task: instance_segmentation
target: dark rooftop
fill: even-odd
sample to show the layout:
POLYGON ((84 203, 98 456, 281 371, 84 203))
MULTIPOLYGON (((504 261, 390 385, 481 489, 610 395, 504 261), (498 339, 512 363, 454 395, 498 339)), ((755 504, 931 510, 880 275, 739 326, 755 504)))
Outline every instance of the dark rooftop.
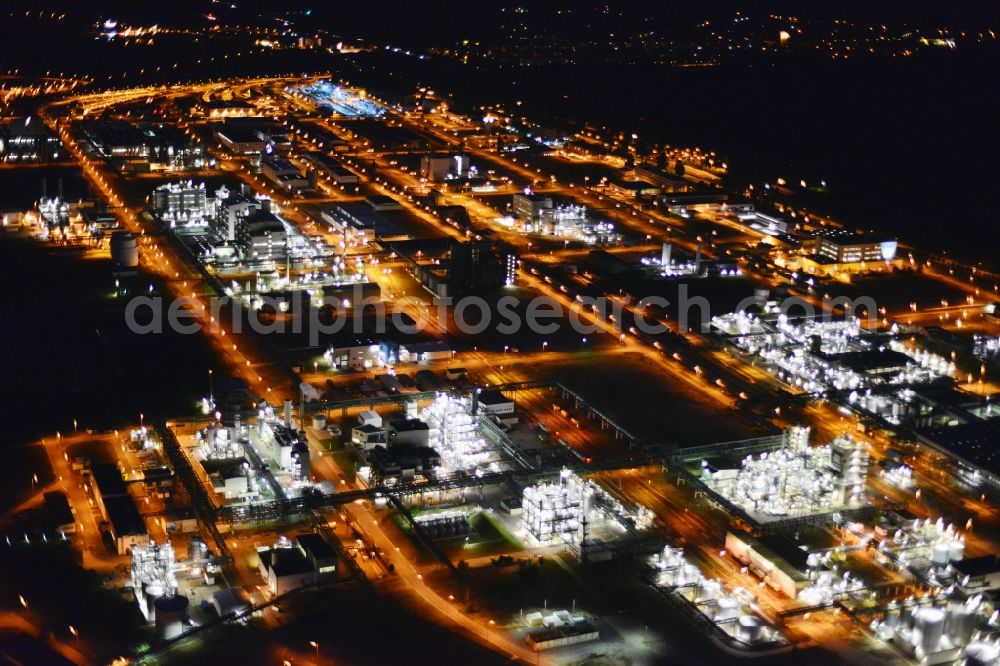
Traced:
POLYGON ((977 557, 964 559, 951 564, 961 576, 981 576, 1000 571, 1000 556, 993 554, 977 557))

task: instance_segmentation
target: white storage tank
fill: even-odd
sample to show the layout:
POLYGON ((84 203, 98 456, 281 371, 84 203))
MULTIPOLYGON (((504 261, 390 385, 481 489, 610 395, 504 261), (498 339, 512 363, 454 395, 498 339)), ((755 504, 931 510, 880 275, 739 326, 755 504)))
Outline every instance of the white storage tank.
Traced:
POLYGON ((161 585, 154 583, 155 584, 144 585, 143 593, 145 601, 145 607, 147 610, 147 618, 152 619, 155 612, 155 602, 165 594, 165 590, 161 585))
POLYGON ((977 641, 968 644, 965 649, 965 666, 997 666, 1000 662, 1000 647, 994 644, 977 641))
POLYGON ((957 539, 950 544, 949 551, 949 560, 953 562, 962 560, 964 556, 964 542, 957 539))
POLYGON ((949 559, 949 544, 942 542, 934 544, 932 551, 932 561, 936 564, 943 565, 948 563, 949 559))
POLYGON ((157 636, 160 640, 169 640, 183 633, 188 614, 189 601, 186 597, 180 595, 176 596, 167 596, 157 599, 155 603, 155 624, 157 636))
POLYGON ((752 615, 742 615, 738 621, 738 638, 743 641, 749 643, 755 643, 761 640, 764 626, 761 619, 752 615))
POLYGON ((975 629, 975 607, 956 601, 948 605, 945 627, 947 634, 954 645, 959 646, 969 643, 975 629))
POLYGON ((920 647, 926 655, 937 651, 944 632, 945 614, 940 608, 926 607, 918 610, 914 615, 913 641, 915 646, 920 647))
POLYGON ((133 268, 138 266, 139 260, 138 248, 136 238, 132 233, 125 231, 116 231, 112 233, 110 241, 111 257, 116 266, 123 267, 133 268))
POLYGON ((740 613, 740 605, 738 601, 731 597, 723 597, 718 600, 715 621, 719 622, 738 618, 740 613))
POLYGON ((706 580, 700 587, 698 596, 700 601, 709 601, 718 599, 721 593, 721 585, 718 581, 710 580, 706 580))
POLYGON ((312 417, 312 426, 314 429, 321 430, 327 428, 327 420, 325 416, 321 415, 316 415, 312 417))

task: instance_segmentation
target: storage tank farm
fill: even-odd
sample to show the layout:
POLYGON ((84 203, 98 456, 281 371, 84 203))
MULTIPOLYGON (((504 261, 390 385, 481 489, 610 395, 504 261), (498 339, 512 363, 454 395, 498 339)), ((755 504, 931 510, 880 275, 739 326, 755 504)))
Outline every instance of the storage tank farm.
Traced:
POLYGON ((705 577, 698 567, 692 564, 685 558, 682 549, 667 545, 662 551, 651 558, 650 563, 655 573, 653 583, 655 587, 668 594, 678 595, 695 608, 719 629, 735 640, 748 645, 755 645, 777 643, 783 640, 780 631, 756 611, 754 595, 742 587, 727 589, 720 581, 705 577))
POLYGON ((981 595, 966 597, 956 593, 948 598, 937 597, 911 598, 901 602, 892 601, 888 604, 882 617, 871 622, 871 627, 877 636, 896 645, 905 653, 925 663, 950 662, 959 659, 962 652, 967 652, 972 657, 968 663, 1000 664, 1000 650, 991 650, 997 645, 982 641, 978 627, 986 625, 989 619, 986 614, 992 611, 992 605, 984 604, 981 595))

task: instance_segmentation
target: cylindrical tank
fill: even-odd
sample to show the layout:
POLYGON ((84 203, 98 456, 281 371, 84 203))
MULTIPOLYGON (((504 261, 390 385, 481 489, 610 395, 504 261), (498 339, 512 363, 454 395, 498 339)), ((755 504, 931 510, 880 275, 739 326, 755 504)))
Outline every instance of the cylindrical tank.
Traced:
POLYGON ((162 597, 155 601, 155 625, 158 638, 162 640, 169 640, 181 634, 184 630, 184 623, 187 617, 189 603, 186 597, 179 595, 177 596, 162 597))
POLYGON ((941 608, 927 607, 918 610, 914 615, 913 643, 921 648, 926 655, 937 651, 944 632, 945 614, 941 608))
POLYGON ((146 607, 150 612, 151 617, 155 601, 166 593, 164 589, 160 584, 152 584, 144 585, 143 593, 146 603, 146 607))
POLYGON ((139 258, 137 243, 135 236, 131 233, 126 231, 116 231, 112 233, 110 242, 111 254, 112 259, 116 266, 133 268, 138 266, 139 258))
POLYGON ((758 617, 751 615, 742 615, 738 621, 738 636, 740 640, 749 643, 753 643, 758 642, 761 638, 764 626, 762 621, 758 617))
POLYGON ((962 560, 964 556, 964 542, 956 539, 949 545, 949 560, 953 562, 962 560))
POLYGON ((954 602, 948 605, 946 618, 945 629, 953 644, 960 646, 967 644, 971 640, 975 627, 975 608, 960 602, 954 602))
POLYGON ((968 644, 965 649, 965 666, 997 666, 1000 662, 1000 647, 994 644, 977 641, 968 644))
POLYGON ((905 604, 901 607, 899 623, 901 627, 912 628, 913 624, 913 619, 916 608, 911 602, 910 604, 905 604))
POLYGON ((327 426, 327 420, 325 416, 320 415, 312 416, 312 427, 315 429, 325 429, 327 426))
POLYGON ((699 599, 703 601, 714 600, 718 599, 721 593, 721 584, 717 581, 711 580, 707 580, 700 586, 699 595, 699 599))
POLYGON ((940 541, 933 546, 931 559, 936 564, 943 565, 948 563, 949 559, 949 544, 940 541))
POLYGON ((740 605, 738 601, 731 597, 723 597, 718 600, 715 618, 717 622, 735 619, 739 617, 740 605))

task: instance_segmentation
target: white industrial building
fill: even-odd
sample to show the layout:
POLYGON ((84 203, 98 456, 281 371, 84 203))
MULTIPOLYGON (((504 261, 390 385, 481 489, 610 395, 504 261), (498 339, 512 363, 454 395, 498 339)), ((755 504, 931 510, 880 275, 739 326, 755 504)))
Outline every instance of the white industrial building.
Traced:
POLYGON ((273 547, 258 548, 259 572, 267 584, 268 592, 272 597, 284 594, 304 585, 314 585, 333 580, 336 575, 337 560, 335 551, 322 537, 313 533, 304 533, 297 536, 294 543, 286 537, 281 536, 273 547))
POLYGON ((214 216, 213 202, 209 199, 204 183, 195 184, 190 180, 163 184, 155 189, 152 194, 153 212, 172 229, 191 229, 204 230, 214 216))
POLYGON ((531 544, 537 546, 566 544, 579 553, 603 551, 604 540, 595 536, 598 528, 602 535, 613 539, 651 527, 653 516, 652 511, 642 506, 627 508, 592 481, 586 480, 567 469, 563 469, 557 482, 543 481, 524 489, 522 497, 521 525, 531 544))
POLYGON ((329 347, 323 354, 324 359, 335 369, 367 370, 378 367, 382 367, 383 363, 380 345, 375 340, 356 340, 329 347))
POLYGON ((455 396, 445 393, 438 393, 433 403, 420 412, 420 419, 428 425, 428 445, 437 452, 444 467, 451 471, 461 471, 481 473, 500 470, 498 454, 494 446, 481 435, 479 427, 479 417, 472 415, 472 402, 470 398, 455 396))
POLYGON ((448 155, 444 154, 435 154, 431 155, 425 155, 421 157, 420 176, 432 182, 443 182, 449 180, 466 178, 475 173, 475 168, 471 167, 468 156, 463 154, 448 155))

